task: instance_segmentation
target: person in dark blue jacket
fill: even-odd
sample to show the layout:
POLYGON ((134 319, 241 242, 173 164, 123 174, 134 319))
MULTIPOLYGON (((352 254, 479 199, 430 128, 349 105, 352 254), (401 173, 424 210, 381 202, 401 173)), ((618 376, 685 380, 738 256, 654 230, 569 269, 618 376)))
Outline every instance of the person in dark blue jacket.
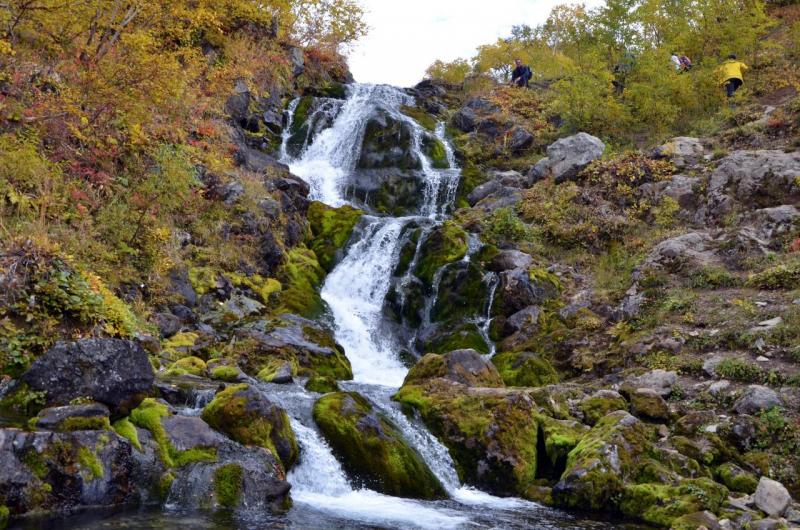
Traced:
POLYGON ((520 59, 515 59, 515 68, 512 73, 511 84, 515 84, 520 87, 528 87, 530 79, 532 78, 532 72, 530 68, 526 65, 524 65, 520 59))

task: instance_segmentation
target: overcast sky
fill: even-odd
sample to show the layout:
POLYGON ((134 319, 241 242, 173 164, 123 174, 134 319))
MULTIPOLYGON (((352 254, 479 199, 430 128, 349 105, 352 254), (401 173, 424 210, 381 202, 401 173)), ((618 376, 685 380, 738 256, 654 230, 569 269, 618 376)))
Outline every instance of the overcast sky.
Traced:
MULTIPOLYGON (((554 5, 574 2, 566 0, 360 0, 367 11, 367 21, 370 27, 370 34, 357 44, 350 56, 351 69, 358 82, 385 83, 401 86, 410 86, 422 79, 425 70, 436 58, 449 61, 459 57, 468 58, 473 57, 477 46, 493 42, 499 37, 509 36, 513 25, 526 24, 533 26, 544 21, 554 5)), ((601 4, 601 0, 584 0, 584 4, 591 7, 601 4)))

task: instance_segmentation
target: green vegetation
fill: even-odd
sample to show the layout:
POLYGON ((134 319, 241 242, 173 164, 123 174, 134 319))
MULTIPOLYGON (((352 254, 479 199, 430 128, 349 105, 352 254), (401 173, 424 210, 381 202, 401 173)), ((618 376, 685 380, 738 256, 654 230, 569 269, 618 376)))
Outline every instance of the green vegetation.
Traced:
POLYGON ((309 245, 317 257, 321 266, 327 271, 331 271, 335 263, 336 254, 349 240, 355 226, 363 214, 363 212, 348 205, 337 208, 332 208, 320 202, 314 201, 309 207, 308 216, 312 237, 309 245))
POLYGON ((222 366, 217 366, 212 369, 210 375, 210 379, 217 380, 227 382, 234 382, 238 380, 240 375, 239 369, 235 366, 221 365, 222 366))
POLYGON ((227 508, 234 508, 239 505, 242 488, 243 472, 242 468, 237 464, 227 464, 217 468, 214 472, 213 481, 215 495, 220 506, 227 508))
POLYGON ((91 450, 85 447, 79 447, 77 455, 77 461, 88 473, 90 479, 96 479, 104 477, 104 469, 102 464, 95 453, 91 450))
POLYGON ((142 447, 138 437, 138 433, 135 426, 127 416, 115 422, 112 426, 115 432, 130 442, 137 450, 142 451, 142 447))
POLYGON ((558 383, 559 379, 555 370, 547 359, 540 355, 528 352, 504 352, 496 355, 492 358, 492 362, 497 368, 506 386, 531 387, 538 387, 558 383))

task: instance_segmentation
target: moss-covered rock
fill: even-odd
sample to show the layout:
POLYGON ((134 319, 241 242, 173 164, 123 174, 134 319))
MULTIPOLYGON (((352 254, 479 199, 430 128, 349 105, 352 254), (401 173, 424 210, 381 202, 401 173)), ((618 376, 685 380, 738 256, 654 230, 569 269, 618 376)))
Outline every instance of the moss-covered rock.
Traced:
POLYGON ((536 417, 539 425, 537 459, 538 457, 537 476, 557 481, 565 470, 569 453, 575 448, 583 437, 590 429, 584 425, 574 420, 559 420, 541 414, 536 417))
POLYGON ((365 127, 358 165, 358 169, 394 168, 402 170, 416 170, 421 169, 421 164, 412 147, 414 135, 413 126, 408 122, 394 118, 384 111, 378 111, 371 116, 365 127))
POLYGON ((401 106, 401 112, 410 117, 430 132, 435 132, 438 122, 438 121, 435 117, 419 107, 405 106, 401 106))
POLYGON ((218 505, 227 508, 234 508, 239 505, 243 483, 243 471, 241 466, 237 464, 226 464, 217 468, 214 472, 213 480, 214 492, 218 505))
POLYGON ((564 507, 601 510, 608 510, 623 490, 626 480, 636 473, 640 456, 648 450, 650 445, 649 432, 641 421, 624 411, 615 411, 605 416, 585 435, 577 446, 569 453, 564 474, 553 489, 553 499, 556 504, 564 507))
POLYGON ((460 226, 451 221, 447 221, 432 231, 422 244, 419 259, 414 274, 424 282, 427 286, 431 285, 435 274, 442 266, 462 259, 468 251, 468 235, 460 226))
POLYGON ((641 418, 658 421, 664 421, 670 418, 670 413, 669 406, 656 390, 645 388, 639 388, 630 393, 631 406, 633 414, 641 418))
POLYGON ((225 365, 219 365, 210 370, 209 377, 214 380, 226 382, 235 382, 242 379, 243 375, 239 368, 235 366, 225 365))
POLYGON ((168 376, 192 375, 202 377, 207 374, 207 369, 205 361, 197 357, 191 356, 180 359, 171 365, 167 372, 168 376))
POLYGON ((347 205, 337 208, 332 208, 320 202, 315 201, 310 204, 308 211, 308 218, 312 236, 309 245, 314 252, 322 268, 329 272, 333 269, 336 262, 338 251, 348 242, 355 226, 363 214, 362 211, 347 205))
POLYGON ((733 463, 729 462, 716 467, 715 475, 719 481, 732 491, 749 494, 754 493, 758 485, 758 479, 751 473, 745 470, 733 463))
POLYGON ((526 392, 503 389, 473 388, 442 378, 434 378, 422 384, 405 384, 394 397, 395 400, 419 413, 426 425, 448 448, 462 481, 494 493, 504 495, 523 495, 536 479, 538 423, 535 417, 536 405, 526 392))
POLYGON ((257 321, 241 327, 238 331, 238 336, 248 342, 248 347, 239 357, 239 365, 247 374, 255 376, 274 363, 288 362, 292 368, 292 373, 304 377, 310 377, 315 375, 328 376, 336 380, 345 380, 352 379, 352 368, 341 346, 337 344, 332 332, 318 323, 292 315, 282 315, 280 319, 269 321, 257 321))
POLYGON ((589 425, 595 425, 601 418, 614 411, 621 410, 628 411, 628 403, 621 394, 612 390, 600 390, 580 401, 579 407, 583 415, 585 423, 589 425))
POLYGON ((449 326, 443 325, 434 326, 425 331, 423 335, 418 339, 418 349, 421 351, 435 353, 445 353, 450 351, 466 349, 472 349, 484 354, 488 354, 490 350, 489 346, 480 329, 477 325, 471 322, 467 322, 460 325, 449 326))
POLYGON ((288 471, 296 462, 299 450, 286 412, 266 399, 260 392, 246 384, 229 386, 217 395, 204 409, 202 413, 203 420, 216 430, 224 433, 236 441, 245 445, 254 445, 266 448, 281 461, 288 471))
POLYGON ((622 492, 619 504, 620 510, 627 516, 636 518, 655 525, 667 527, 672 525, 673 521, 679 517, 704 510, 717 511, 728 495, 727 488, 707 478, 683 480, 678 486, 662 484, 636 484, 626 486, 622 492))
POLYGON ((423 140, 423 150, 430 160, 432 167, 438 169, 447 169, 450 167, 448 161, 445 147, 442 141, 435 137, 428 135, 423 140))
POLYGON ((285 311, 309 317, 313 317, 322 313, 324 304, 319 294, 319 289, 325 277, 325 272, 320 265, 315 252, 301 245, 292 249, 288 252, 286 261, 282 267, 279 276, 284 288, 280 297, 280 305, 285 311))
POLYGON ((328 442, 341 459, 346 469, 365 485, 383 493, 397 496, 429 499, 444 497, 445 490, 416 451, 408 446, 395 426, 386 418, 373 410, 368 401, 358 394, 350 392, 340 392, 325 395, 316 402, 313 412, 314 419, 328 442))
POLYGON ((335 379, 325 376, 313 376, 306 382, 305 389, 309 391, 324 394, 339 391, 339 387, 335 379))
POLYGON ((421 384, 434 378, 443 378, 470 386, 489 387, 500 387, 504 386, 500 376, 494 366, 475 350, 456 350, 443 355, 433 354, 428 354, 421 358, 410 370, 405 378, 404 385, 421 384))
POLYGON ((485 313, 485 307, 488 297, 488 285, 484 282, 483 271, 472 262, 458 262, 446 266, 442 274, 438 291, 438 295, 431 311, 431 322, 459 322, 485 313))
POLYGON ((548 360, 540 354, 529 352, 505 352, 494 355, 492 360, 504 382, 507 386, 530 387, 538 387, 558 383, 559 379, 557 373, 548 360))
POLYGON ((268 359, 266 363, 257 374, 256 378, 262 381, 270 383, 283 384, 290 383, 298 372, 298 368, 294 359, 289 360, 275 357, 275 358, 268 359))

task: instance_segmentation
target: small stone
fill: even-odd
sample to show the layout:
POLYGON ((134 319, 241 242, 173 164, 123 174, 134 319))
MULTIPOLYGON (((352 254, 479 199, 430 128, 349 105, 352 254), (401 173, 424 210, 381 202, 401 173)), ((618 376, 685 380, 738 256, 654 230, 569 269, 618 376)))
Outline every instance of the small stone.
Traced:
POLYGON ((648 388, 640 388, 633 392, 630 396, 633 412, 637 416, 655 420, 667 420, 669 417, 669 407, 660 394, 656 390, 648 388))
POLYGON ((767 387, 759 385, 749 385, 734 404, 734 409, 740 414, 755 414, 775 407, 779 407, 783 405, 782 401, 775 391, 767 387))
POLYGON ((771 360, 767 357, 763 356, 758 356, 756 359, 757 362, 767 362, 771 360))
POLYGON ((791 497, 787 490, 781 483, 766 477, 761 477, 753 499, 756 506, 768 515, 772 517, 781 517, 788 507, 791 501, 791 497))
POLYGON ((726 380, 721 380, 713 383, 709 386, 709 393, 713 396, 717 397, 724 393, 730 386, 732 384, 726 380))
POLYGON ((677 373, 673 371, 668 371, 657 369, 639 376, 629 378, 622 386, 623 392, 631 392, 641 388, 645 388, 654 390, 662 397, 667 397, 672 392, 672 388, 677 380, 677 373))

